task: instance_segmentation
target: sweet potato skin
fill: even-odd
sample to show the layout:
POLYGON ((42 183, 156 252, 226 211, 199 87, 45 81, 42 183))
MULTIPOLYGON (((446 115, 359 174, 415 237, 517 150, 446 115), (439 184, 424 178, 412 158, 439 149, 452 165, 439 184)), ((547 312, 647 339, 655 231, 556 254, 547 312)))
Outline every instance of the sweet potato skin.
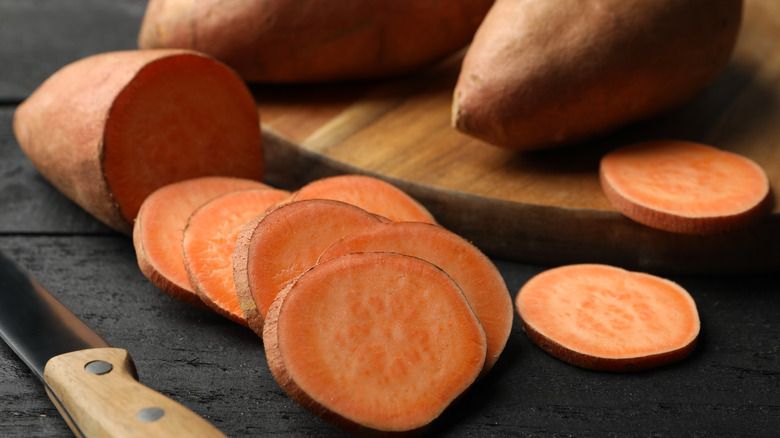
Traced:
POLYGON ((499 146, 521 150, 539 149, 567 145, 607 132, 625 124, 653 116, 677 106, 691 98, 712 82, 729 60, 741 24, 742 0, 603 0, 542 2, 529 0, 498 0, 481 25, 465 57, 454 94, 452 123, 460 131, 499 146))
POLYGON ((572 351, 554 341, 544 337, 532 326, 524 322, 522 324, 524 332, 544 351, 556 358, 575 366, 590 370, 617 373, 633 373, 653 369, 682 360, 692 354, 698 343, 698 337, 692 342, 683 348, 628 360, 624 359, 604 358, 572 351))
POLYGON ((143 20, 138 39, 140 48, 189 48, 207 53, 235 68, 249 82, 308 82, 375 77, 410 72, 458 50, 469 42, 493 0, 342 0, 335 2, 324 0, 235 0, 228 2, 213 0, 150 0, 143 20))

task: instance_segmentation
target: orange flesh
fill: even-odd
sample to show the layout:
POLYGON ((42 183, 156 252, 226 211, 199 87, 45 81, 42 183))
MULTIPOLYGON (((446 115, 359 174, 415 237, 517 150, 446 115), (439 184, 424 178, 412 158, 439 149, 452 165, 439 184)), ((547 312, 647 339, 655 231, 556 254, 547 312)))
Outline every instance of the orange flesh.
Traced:
POLYGON ((149 263, 154 273, 143 272, 159 288, 179 299, 184 298, 188 295, 197 299, 187 273, 182 254, 183 233, 189 216, 201 205, 213 198, 231 191, 252 188, 271 188, 261 182, 245 179, 222 177, 203 177, 172 184, 159 189, 150 195, 143 204, 136 222, 133 237, 137 255, 144 258, 143 263, 149 263))
POLYGON ((438 225, 418 222, 397 222, 380 224, 356 231, 335 242, 323 252, 319 260, 325 260, 352 252, 371 251, 388 251, 415 256, 430 262, 447 272, 460 287, 483 327, 487 337, 487 355, 484 372, 488 371, 497 360, 505 346, 511 330, 514 313, 512 301, 501 274, 490 260, 468 241, 438 225))
POLYGON ((365 210, 385 217, 392 221, 415 221, 435 223, 435 220, 430 212, 409 195, 393 185, 376 178, 359 175, 342 175, 317 180, 306 185, 292 195, 291 200, 315 199, 319 198, 337 200, 355 205, 365 210))
POLYGON ((534 277, 522 287, 516 299, 517 310, 522 320, 546 338, 573 352, 599 358, 628 359, 661 354, 685 348, 696 340, 701 325, 693 298, 681 287, 667 280, 646 274, 626 271, 616 267, 584 264, 564 266, 546 271, 534 277))
POLYGON ((601 170, 603 178, 619 196, 634 204, 638 204, 654 210, 687 217, 716 217, 737 215, 753 208, 764 200, 769 192, 769 183, 766 174, 756 163, 742 156, 704 145, 678 141, 659 141, 639 144, 618 149, 606 155, 601 162, 601 170))
MULTIPOLYGON (((380 223, 377 217, 355 206, 334 200, 315 199, 295 202, 283 205, 268 213, 257 225, 250 240, 247 258, 247 271, 249 287, 260 317, 264 319, 272 302, 285 283, 295 278, 316 263, 322 251, 334 241, 351 232, 364 227, 380 223)), ((258 333, 263 332, 259 321, 253 328, 258 333)))
POLYGON ((233 278, 233 253, 237 237, 244 224, 254 217, 264 213, 270 206, 290 195, 287 191, 272 189, 253 189, 227 193, 211 200, 196 210, 190 217, 184 232, 182 248, 186 267, 195 290, 202 300, 214 310, 232 320, 246 326, 247 322, 239 305, 233 278))
POLYGON ((132 223, 144 198, 157 188, 173 182, 206 175, 223 175, 262 180, 264 173, 263 156, 258 115, 254 101, 245 84, 230 70, 213 60, 193 55, 183 55, 159 59, 143 68, 116 98, 108 116, 105 129, 103 164, 107 182, 124 216, 132 223))
POLYGON ((336 258, 315 267, 300 277, 291 287, 279 309, 277 331, 278 348, 287 372, 300 389, 319 404, 345 418, 372 429, 398 431, 415 429, 430 422, 473 382, 482 368, 485 355, 485 339, 481 327, 457 286, 444 272, 431 264, 413 257, 387 253, 362 253, 336 258))

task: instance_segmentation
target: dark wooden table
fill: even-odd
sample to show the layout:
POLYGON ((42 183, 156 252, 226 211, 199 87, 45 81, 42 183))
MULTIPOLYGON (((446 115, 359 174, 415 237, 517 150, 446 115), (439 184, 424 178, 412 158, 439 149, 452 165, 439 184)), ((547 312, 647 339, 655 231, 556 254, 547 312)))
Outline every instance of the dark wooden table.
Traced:
MULTIPOLYGON (((19 150, 11 128, 14 109, 42 80, 66 63, 97 52, 135 48, 135 38, 146 3, 141 0, 0 0, 0 249, 25 266, 60 299, 115 346, 130 350, 142 381, 202 415, 230 436, 340 436, 340 432, 296 405, 281 391, 268 371, 260 339, 250 331, 216 315, 183 305, 157 290, 139 273, 130 239, 105 228, 53 189, 19 150)), ((505 352, 495 368, 432 426, 431 436, 778 436, 780 432, 780 283, 776 271, 746 276, 671 276, 691 292, 699 307, 702 323, 701 341, 693 355, 682 362, 638 374, 606 374, 578 369, 552 358, 529 342, 517 319, 505 352)), ((41 384, 5 344, 0 344, 0 437, 69 436, 70 431, 45 394, 41 384)), ((513 294, 532 276, 547 267, 495 260, 513 294)))

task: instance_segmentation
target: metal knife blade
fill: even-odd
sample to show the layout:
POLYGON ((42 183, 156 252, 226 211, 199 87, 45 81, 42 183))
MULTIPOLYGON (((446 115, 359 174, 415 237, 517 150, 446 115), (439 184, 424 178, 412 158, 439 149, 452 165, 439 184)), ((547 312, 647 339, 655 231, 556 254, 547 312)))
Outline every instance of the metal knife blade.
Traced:
POLYGON ((110 346, 107 342, 73 314, 58 300, 33 279, 28 276, 4 255, 0 252, 0 277, 2 284, 0 291, 0 336, 28 366, 38 378, 43 379, 45 365, 51 358, 64 353, 91 348, 105 348, 110 346))
POLYGON ((114 348, 75 315, 16 263, 0 251, 0 336, 43 383, 49 396, 76 436, 96 437, 141 436, 164 436, 225 437, 222 433, 204 419, 171 399, 140 384, 131 358, 125 350, 114 348))

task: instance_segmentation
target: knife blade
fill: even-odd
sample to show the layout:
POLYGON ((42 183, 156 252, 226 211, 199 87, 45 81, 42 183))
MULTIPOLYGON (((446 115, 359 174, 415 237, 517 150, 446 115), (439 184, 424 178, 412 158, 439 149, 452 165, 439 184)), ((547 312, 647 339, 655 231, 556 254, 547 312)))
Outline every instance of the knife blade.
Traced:
POLYGON ((0 251, 0 336, 42 382, 48 395, 75 435, 79 437, 149 437, 154 436, 177 437, 225 437, 225 435, 203 418, 166 396, 139 383, 134 363, 126 350, 112 347, 15 262, 0 251))

